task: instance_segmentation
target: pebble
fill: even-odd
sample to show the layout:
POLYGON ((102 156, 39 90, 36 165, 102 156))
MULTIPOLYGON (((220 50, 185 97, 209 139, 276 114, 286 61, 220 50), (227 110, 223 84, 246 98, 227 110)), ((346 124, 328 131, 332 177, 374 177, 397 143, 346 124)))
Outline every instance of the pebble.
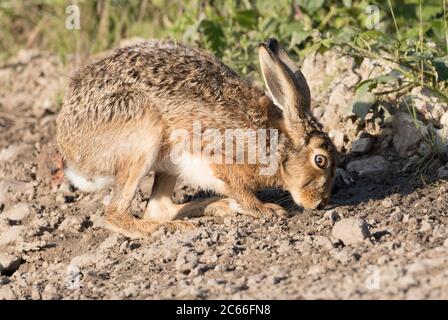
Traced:
POLYGON ((395 222, 399 222, 402 221, 402 220, 404 216, 400 208, 397 207, 392 213, 391 216, 391 220, 395 222))
POLYGON ((360 138, 357 140, 353 142, 352 147, 351 149, 352 153, 364 153, 368 152, 371 148, 373 143, 372 139, 369 137, 363 137, 365 138, 360 138))
POLYGON ((414 217, 410 218, 409 217, 408 223, 411 228, 416 228, 418 224, 418 222, 416 218, 414 217))
POLYGON ((318 275, 323 273, 327 270, 321 265, 314 265, 310 267, 307 274, 312 276, 314 275, 318 275))
POLYGON ((336 251, 333 255, 334 258, 341 263, 344 264, 348 263, 352 258, 352 255, 346 250, 342 250, 340 251, 336 251))
POLYGON ((129 287, 128 287, 124 289, 124 295, 128 298, 136 297, 138 294, 138 287, 134 285, 129 287))
POLYGON ((104 240, 99 247, 99 249, 103 250, 107 250, 113 247, 118 243, 119 237, 118 233, 113 233, 113 234, 104 240))
POLYGON ((79 215, 76 215, 72 216, 67 216, 62 222, 59 226, 58 229, 65 232, 78 232, 82 231, 84 222, 85 221, 85 217, 79 215))
POLYGON ((331 225, 334 225, 336 221, 340 218, 339 214, 333 209, 334 210, 328 210, 324 215, 325 218, 329 219, 331 225))
POLYGON ((185 252, 185 250, 181 250, 175 262, 175 266, 178 271, 184 274, 189 274, 192 270, 198 266, 199 262, 199 261, 198 257, 196 253, 192 251, 188 252, 185 252))
POLYGON ((6 284, 10 283, 10 281, 9 277, 5 276, 1 276, 0 274, 0 287, 6 284))
POLYGON ((445 166, 440 167, 437 171, 437 175, 438 179, 444 179, 448 178, 448 168, 445 166))
POLYGON ((432 226, 427 220, 423 220, 421 224, 420 231, 423 232, 432 231, 432 226))
POLYGON ((361 176, 365 176, 370 175, 381 173, 388 171, 390 165, 388 161, 379 155, 375 155, 364 159, 354 160, 348 163, 347 168, 348 171, 357 173, 361 176))
POLYGON ((51 284, 47 284, 45 287, 44 291, 42 294, 42 299, 45 300, 57 300, 62 299, 62 295, 58 293, 57 292, 55 287, 51 284))
POLYGON ((4 245, 8 245, 14 243, 18 243, 22 242, 23 239, 21 235, 23 234, 24 230, 25 230, 23 226, 10 226, 6 231, 2 231, 0 235, 0 246, 4 245))
POLYGON ((330 138, 333 142, 335 146, 339 149, 343 147, 344 143, 344 133, 338 130, 331 130, 328 134, 330 138))
POLYGON ((404 223, 408 223, 410 218, 410 215, 408 214, 404 214, 402 222, 403 220, 404 223))
POLYGON ((443 246, 448 248, 448 238, 444 240, 443 245, 443 246))
POLYGON ((28 205, 24 203, 19 203, 15 205, 12 208, 5 212, 5 215, 8 220, 15 222, 20 222, 28 217, 31 211, 29 205, 28 205))
POLYGON ((391 258, 387 255, 383 255, 381 256, 377 259, 377 263, 380 265, 387 263, 390 259, 391 258))
POLYGON ((326 250, 331 250, 333 247, 333 245, 330 239, 324 236, 319 236, 319 235, 315 237, 313 242, 319 247, 320 247, 326 250))
POLYGON ((12 273, 13 272, 17 270, 20 266, 21 262, 21 258, 17 256, 11 254, 5 253, 0 253, 0 274, 12 273))
POLYGON ((393 201, 389 198, 385 198, 381 203, 381 205, 385 208, 390 208, 394 206, 394 205, 393 201))
POLYGON ((333 227, 332 231, 332 235, 336 238, 340 240, 346 245, 355 244, 364 240, 365 239, 370 237, 370 233, 366 222, 364 219, 354 218, 345 218, 337 221, 333 227))
POLYGON ((0 300, 11 300, 16 298, 13 291, 12 292, 11 286, 8 285, 0 287, 0 300))

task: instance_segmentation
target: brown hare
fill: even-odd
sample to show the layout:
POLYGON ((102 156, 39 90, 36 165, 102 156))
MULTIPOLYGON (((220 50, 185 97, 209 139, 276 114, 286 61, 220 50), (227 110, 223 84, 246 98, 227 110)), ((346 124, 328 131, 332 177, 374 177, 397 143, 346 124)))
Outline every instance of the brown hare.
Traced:
MULTIPOLYGON (((106 221, 120 231, 131 236, 145 236, 162 227, 173 231, 190 228, 192 223, 177 219, 202 210, 213 201, 227 205, 235 211, 255 217, 269 217, 286 214, 280 205, 259 201, 254 192, 260 188, 277 187, 288 190, 297 204, 307 208, 323 206, 328 202, 335 173, 335 147, 310 113, 310 92, 304 76, 275 39, 270 39, 259 45, 259 58, 262 74, 270 97, 238 76, 234 71, 214 57, 198 49, 176 42, 155 40, 116 50, 112 55, 80 69, 71 79, 63 106, 57 121, 57 141, 67 163, 66 176, 81 190, 90 191, 114 184, 114 195, 106 210, 106 221), (185 148, 183 155, 174 157, 184 144, 176 133, 205 134, 210 128, 221 134, 230 129, 273 133, 250 138, 241 151, 246 157, 259 151, 259 145, 249 151, 249 142, 257 142, 266 145, 267 155, 277 158, 278 168, 268 174, 260 174, 266 163, 237 163, 230 161, 215 161, 217 153, 199 154, 190 147, 185 148), (172 202, 171 195, 178 176, 192 185, 209 190, 226 197, 222 200, 211 199, 199 200, 179 205, 172 202), (155 172, 153 190, 143 219, 135 218, 130 211, 130 205, 141 180, 150 170, 155 172)), ((207 144, 222 147, 224 143, 204 139, 199 146, 200 152, 207 148, 207 144)), ((232 154, 241 142, 236 140, 229 150, 232 154)))

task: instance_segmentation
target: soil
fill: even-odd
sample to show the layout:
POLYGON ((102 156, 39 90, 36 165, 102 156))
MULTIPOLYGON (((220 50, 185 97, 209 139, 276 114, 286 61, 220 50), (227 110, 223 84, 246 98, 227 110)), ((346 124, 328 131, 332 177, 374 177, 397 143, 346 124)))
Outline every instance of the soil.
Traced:
MULTIPOLYGON (((205 217, 192 219, 198 227, 190 232, 170 234, 159 232, 147 239, 133 240, 104 228, 103 223, 104 204, 110 200, 110 190, 87 194, 75 190, 62 179, 60 160, 55 145, 55 121, 58 105, 69 72, 56 57, 46 52, 20 52, 16 60, 0 68, 0 299, 172 299, 428 299, 448 299, 448 182, 441 180, 422 181, 420 177, 397 170, 404 158, 390 156, 382 149, 382 154, 392 163, 393 171, 349 177, 354 182, 340 183, 335 188, 330 206, 323 210, 291 210, 289 218, 258 220, 240 215, 221 217, 205 217)), ((144 209, 150 196, 151 180, 149 176, 144 182, 132 209, 137 214, 144 209)), ((262 197, 279 197, 274 193, 263 193, 262 197)))

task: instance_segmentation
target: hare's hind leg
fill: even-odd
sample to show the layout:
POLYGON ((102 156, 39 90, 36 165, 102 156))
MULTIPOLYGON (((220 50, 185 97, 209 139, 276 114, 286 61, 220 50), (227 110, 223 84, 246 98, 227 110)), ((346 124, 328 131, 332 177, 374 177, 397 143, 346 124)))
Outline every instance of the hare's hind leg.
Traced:
POLYGON ((122 233, 130 237, 140 237, 149 235, 158 229, 163 228, 169 231, 182 230, 192 228, 192 224, 184 221, 164 222, 151 219, 139 219, 133 216, 130 211, 130 206, 141 179, 147 172, 149 167, 148 160, 142 157, 136 161, 128 161, 123 164, 116 178, 116 186, 114 191, 114 195, 110 204, 106 210, 106 221, 109 228, 122 233))
POLYGON ((177 224, 181 227, 184 221, 171 221, 172 219, 179 219, 187 217, 196 217, 204 215, 205 208, 210 204, 220 199, 216 197, 207 199, 195 200, 182 204, 175 204, 171 198, 177 178, 177 176, 162 172, 157 172, 155 176, 153 188, 145 213, 144 218, 149 220, 166 221, 170 221, 170 223, 177 224))
POLYGON ((152 190, 148 204, 143 218, 149 220, 153 219, 159 221, 169 221, 174 219, 178 210, 177 205, 172 202, 171 197, 176 181, 176 176, 172 175, 162 172, 156 172, 154 177, 154 181, 152 190))

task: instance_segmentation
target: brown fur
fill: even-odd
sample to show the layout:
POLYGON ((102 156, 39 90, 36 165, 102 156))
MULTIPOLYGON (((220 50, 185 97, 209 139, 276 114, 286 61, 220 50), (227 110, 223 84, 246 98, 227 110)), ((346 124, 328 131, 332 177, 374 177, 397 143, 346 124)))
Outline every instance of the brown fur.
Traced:
MULTIPOLYGON (((238 164, 210 164, 213 175, 225 184, 220 193, 233 199, 238 203, 241 212, 257 217, 286 214, 280 205, 263 203, 255 197, 255 190, 267 187, 281 187, 290 191, 294 199, 306 207, 314 207, 328 200, 334 173, 334 147, 315 120, 309 114, 309 90, 304 79, 293 77, 294 83, 284 83, 286 94, 296 96, 298 101, 305 105, 281 112, 262 91, 240 78, 234 71, 212 56, 202 51, 180 43, 153 40, 138 45, 116 50, 112 55, 83 68, 72 77, 63 106, 58 118, 57 140, 67 162, 89 176, 108 175, 115 177, 115 192, 111 203, 106 210, 108 221, 127 234, 149 234, 161 226, 171 230, 189 228, 192 224, 182 221, 162 221, 184 216, 190 211, 200 211, 213 201, 178 206, 172 203, 170 197, 177 174, 168 163, 168 154, 173 146, 169 138, 173 130, 182 128, 191 131, 193 120, 201 122, 202 130, 209 128, 232 129, 267 129, 274 128, 279 130, 279 170, 273 176, 261 176, 258 172, 260 165, 238 164), (166 212, 152 216, 149 211, 146 216, 150 219, 139 220, 130 215, 129 208, 140 180, 150 169, 156 171, 156 178, 149 207, 166 212), (317 168, 312 159, 316 149, 327 156, 331 164, 324 170, 317 168)), ((283 65, 280 57, 273 61, 280 66, 274 74, 292 65, 290 60, 283 65)), ((271 48, 260 47, 260 51, 267 50, 273 55, 278 48, 271 44, 271 48)), ((285 58, 281 48, 279 56, 285 58)))

